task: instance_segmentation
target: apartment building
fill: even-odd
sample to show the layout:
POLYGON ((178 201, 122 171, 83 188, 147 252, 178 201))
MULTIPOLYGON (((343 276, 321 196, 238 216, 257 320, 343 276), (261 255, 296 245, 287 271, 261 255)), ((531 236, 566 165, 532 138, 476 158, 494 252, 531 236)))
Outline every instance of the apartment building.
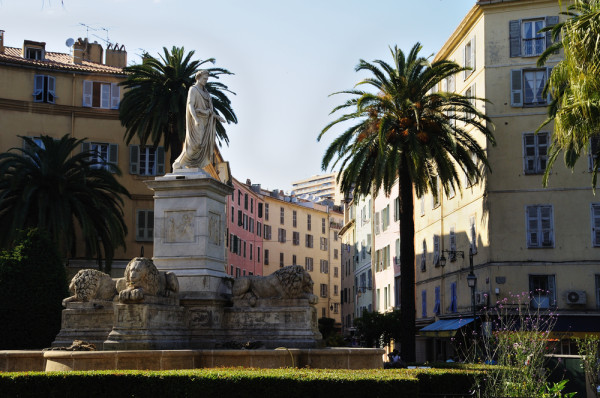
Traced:
POLYGON ((591 189, 590 162, 580 161, 573 173, 557 161, 546 189, 541 185, 553 128, 551 123, 535 134, 545 117, 549 99, 541 93, 552 68, 561 58, 561 54, 553 54, 545 67, 537 67, 538 56, 551 44, 551 36, 538 30, 559 23, 559 4, 554 0, 481 0, 476 3, 436 55, 435 59, 449 59, 472 69, 444 82, 439 89, 487 98, 489 102, 477 101, 476 105, 494 121, 497 146, 493 147, 475 132, 474 137, 487 151, 492 171, 486 170, 482 181, 472 186, 464 179, 462 191, 441 195, 437 201, 430 195, 415 199, 415 223, 417 324, 422 326, 417 355, 419 360, 444 360, 453 355, 450 339, 458 330, 450 327, 452 321, 461 318, 463 326, 473 321, 473 313, 523 292, 534 292, 535 298, 529 304, 530 309, 552 309, 558 318, 553 334, 563 353, 570 354, 573 347, 571 337, 600 332, 600 270, 598 259, 600 240, 597 228, 600 217, 600 202, 591 189), (476 277, 474 289, 468 285, 468 276, 471 272, 476 277))
POLYGON ((342 226, 343 214, 330 207, 313 202, 299 200, 295 197, 284 195, 282 191, 263 191, 264 204, 263 247, 263 274, 268 275, 285 266, 292 265, 302 265, 310 274, 314 283, 314 294, 318 295, 317 313, 319 317, 327 317, 335 319, 337 324, 341 323, 339 290, 341 285, 340 267, 341 263, 339 251, 341 247, 341 242, 338 237, 342 226))
POLYGON ((363 197, 354 198, 356 209, 356 222, 354 227, 356 242, 355 256, 354 261, 356 266, 354 272, 355 299, 354 318, 361 317, 364 311, 374 311, 374 301, 372 259, 372 248, 373 226, 372 220, 373 210, 373 201, 371 195, 363 197))
POLYGON ((237 277, 249 275, 263 275, 263 263, 262 256, 263 240, 262 235, 263 229, 264 199, 258 188, 254 190, 249 179, 244 184, 232 177, 234 190, 228 198, 227 208, 228 212, 227 232, 228 236, 227 268, 226 272, 233 277, 237 277))
MULTIPOLYGON (((135 143, 128 146, 123 143, 124 130, 118 118, 118 106, 123 94, 118 84, 126 78, 122 68, 127 64, 127 53, 124 47, 108 46, 105 51, 99 43, 91 43, 86 39, 79 39, 73 43, 71 54, 46 51, 46 43, 41 41, 23 40, 19 46, 9 46, 8 33, 0 30, 0 152, 24 145, 20 136, 36 138, 43 134, 59 138, 66 134, 79 139, 86 139, 81 150, 93 150, 118 166, 124 174, 118 179, 130 191, 132 198, 125 200, 124 217, 129 232, 126 238, 127 249, 120 248, 115 254, 113 269, 117 275, 130 259, 141 254, 151 257, 153 244, 153 201, 152 194, 143 181, 165 173, 165 160, 169 157, 163 147, 141 146, 135 143)), ((82 257, 84 251, 82 246, 78 245, 78 257, 69 259, 69 265, 76 267, 98 267, 96 260, 82 257)))
POLYGON ((336 181, 337 176, 337 172, 327 174, 311 176, 311 177, 296 181, 291 183, 293 188, 291 194, 303 199, 315 201, 331 200, 334 204, 339 205, 342 203, 343 196, 336 181))
POLYGON ((356 254, 355 217, 355 206, 353 201, 344 204, 344 224, 339 233, 341 240, 341 305, 342 335, 346 338, 351 338, 355 329, 354 330, 355 305, 356 291, 354 274, 356 270, 356 263, 355 258, 356 254))

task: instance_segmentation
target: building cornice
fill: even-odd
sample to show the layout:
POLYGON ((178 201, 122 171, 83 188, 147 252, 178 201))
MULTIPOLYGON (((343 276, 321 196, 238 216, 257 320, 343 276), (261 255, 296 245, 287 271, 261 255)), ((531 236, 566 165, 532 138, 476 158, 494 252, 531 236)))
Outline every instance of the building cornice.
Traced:
POLYGON ((43 114, 63 116, 71 116, 94 119, 98 119, 119 120, 119 114, 118 110, 79 107, 67 105, 52 104, 44 103, 38 103, 30 101, 24 101, 4 98, 0 98, 0 109, 39 114, 43 114))

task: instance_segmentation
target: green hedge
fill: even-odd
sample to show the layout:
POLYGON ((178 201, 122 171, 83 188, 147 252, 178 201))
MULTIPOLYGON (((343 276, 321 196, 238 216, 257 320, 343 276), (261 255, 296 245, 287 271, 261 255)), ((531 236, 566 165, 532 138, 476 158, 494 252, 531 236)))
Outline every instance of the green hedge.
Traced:
POLYGON ((0 373, 0 391, 2 396, 15 397, 57 396, 64 397, 149 397, 153 396, 178 397, 282 397, 289 398, 322 397, 368 398, 402 398, 417 397, 421 393, 440 393, 455 394, 468 392, 473 384, 473 370, 424 369, 366 370, 278 369, 223 368, 173 371, 109 371, 30 373, 0 373))

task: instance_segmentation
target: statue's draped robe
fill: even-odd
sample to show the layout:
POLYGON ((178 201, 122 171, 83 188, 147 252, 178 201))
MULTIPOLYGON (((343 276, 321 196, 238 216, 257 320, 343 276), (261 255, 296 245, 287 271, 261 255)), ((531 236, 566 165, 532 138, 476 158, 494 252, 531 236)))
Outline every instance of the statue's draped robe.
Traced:
POLYGON ((197 86, 192 86, 188 92, 186 111, 186 136, 181 154, 176 160, 173 165, 173 169, 190 168, 202 168, 212 163, 214 151, 216 131, 216 115, 212 113, 213 107, 210 95, 207 91, 201 91, 197 86), (191 112, 195 112, 200 122, 197 126, 191 112))

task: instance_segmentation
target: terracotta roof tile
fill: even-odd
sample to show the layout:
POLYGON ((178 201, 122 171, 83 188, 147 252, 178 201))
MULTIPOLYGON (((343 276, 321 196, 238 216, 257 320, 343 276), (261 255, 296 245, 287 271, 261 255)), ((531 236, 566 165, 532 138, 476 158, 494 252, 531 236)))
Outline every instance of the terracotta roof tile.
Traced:
POLYGON ((42 68, 75 71, 95 73, 102 73, 123 75, 124 73, 121 68, 100 64, 88 61, 84 61, 80 64, 73 64, 71 55, 62 53, 52 52, 45 52, 45 60, 35 60, 22 58, 22 48, 5 47, 4 53, 0 53, 0 63, 8 63, 33 66, 42 68))

